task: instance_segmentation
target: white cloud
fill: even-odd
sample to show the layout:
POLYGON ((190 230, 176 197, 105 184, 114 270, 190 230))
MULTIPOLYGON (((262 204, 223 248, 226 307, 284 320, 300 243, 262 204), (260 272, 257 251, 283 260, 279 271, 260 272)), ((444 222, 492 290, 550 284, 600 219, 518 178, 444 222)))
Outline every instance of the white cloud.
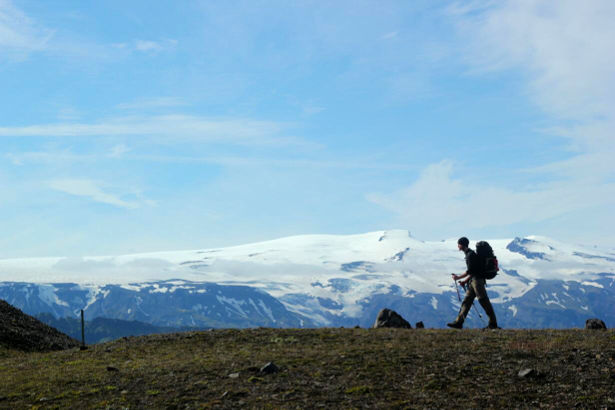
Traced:
POLYGON ((563 0, 556 2, 546 2, 538 0, 494 2, 476 7, 468 7, 454 11, 459 18, 461 34, 469 41, 471 59, 470 63, 475 69, 493 71, 515 69, 526 74, 529 97, 558 124, 544 132, 565 138, 570 142, 569 148, 578 156, 571 159, 539 167, 535 171, 549 172, 575 180, 586 178, 599 183, 613 178, 615 167, 611 159, 615 154, 615 48, 611 46, 615 33, 615 2, 608 0, 597 0, 580 3, 574 0, 563 0))
POLYGON ((124 110, 135 110, 153 108, 165 108, 172 107, 183 106, 187 105, 184 100, 178 97, 157 97, 153 98, 145 99, 140 99, 135 101, 119 104, 115 107, 124 110))
POLYGON ((56 35, 57 30, 47 28, 14 5, 11 0, 0 0, 0 59, 5 58, 12 60, 21 61, 33 52, 44 52, 51 55, 92 60, 104 60, 118 56, 118 51, 127 51, 133 53, 144 53, 153 55, 177 48, 178 41, 174 39, 151 40, 137 39, 127 42, 111 44, 98 44, 84 40, 82 36, 72 35, 63 39, 56 35))
POLYGON ((94 160, 97 158, 92 155, 74 154, 69 151, 63 150, 64 151, 52 152, 30 152, 8 153, 4 156, 10 160, 13 165, 21 166, 27 163, 57 163, 61 162, 65 163, 72 162, 89 162, 94 160))
POLYGON ((118 158, 122 157, 125 153, 129 152, 131 150, 124 144, 120 144, 113 147, 109 156, 113 158, 118 158))
POLYGON ((124 50, 148 53, 153 54, 174 49, 178 45, 178 40, 168 39, 158 41, 137 39, 131 42, 117 43, 113 44, 113 47, 117 49, 124 50))
POLYGON ((577 178, 554 182, 517 190, 490 185, 489 181, 469 180, 459 177, 453 164, 448 160, 427 167, 412 185, 392 193, 384 194, 377 193, 368 195, 367 199, 395 213, 404 225, 409 226, 422 237, 432 238, 436 235, 453 235, 457 232, 480 228, 506 226, 522 222, 539 222, 569 213, 594 207, 615 205, 615 183, 590 181, 583 175, 577 178))
POLYGON ((528 75, 530 92, 535 101, 547 112, 564 119, 593 120, 602 116, 612 117, 615 110, 615 49, 612 45, 612 40, 615 36, 615 2, 608 0, 596 0, 580 3, 575 0, 561 0, 553 3, 537 0, 490 2, 488 7, 468 7, 451 9, 458 19, 461 34, 470 46, 468 62, 479 70, 520 69, 528 75))
POLYGON ((96 202, 107 204, 122 208, 135 209, 140 207, 144 204, 152 205, 152 201, 127 201, 120 198, 120 196, 109 193, 104 190, 98 182, 86 179, 58 179, 49 182, 49 188, 61 192, 80 197, 84 197, 96 202))
POLYGON ((159 51, 163 48, 162 47, 159 42, 152 41, 140 40, 136 40, 135 43, 135 49, 139 51, 159 51))
MULTIPOLYGON (((414 184, 391 193, 368 195, 369 200, 391 211, 413 230, 425 232, 424 236, 449 235, 468 229, 507 226, 514 224, 533 224, 553 218, 570 216, 568 234, 584 235, 573 231, 583 225, 602 226, 602 231, 593 231, 594 235, 613 238, 607 210, 615 204, 615 137, 615 49, 611 44, 615 34, 615 1, 601 0, 580 3, 574 0, 547 2, 536 0, 516 0, 491 2, 459 2, 447 10, 457 21, 463 44, 462 52, 474 75, 514 70, 526 79, 528 97, 557 125, 543 131, 567 139, 572 158, 517 171, 534 173, 541 180, 550 182, 513 189, 503 181, 495 186, 490 178, 469 181, 457 176, 457 170, 451 162, 445 161, 427 166, 414 184), (585 218, 585 224, 576 223, 579 217, 585 218)), ((567 230, 562 226, 559 233, 567 230)))
POLYGON ((393 31, 385 34, 381 37, 381 39, 386 40, 393 39, 397 37, 398 36, 398 32, 397 31, 393 31))
POLYGON ((140 40, 135 40, 135 49, 139 51, 146 52, 158 52, 175 48, 178 42, 174 40, 167 39, 162 41, 140 40))
POLYGON ((113 118, 105 121, 94 123, 68 123, 68 122, 17 127, 0 127, 0 137, 77 137, 100 136, 133 136, 158 137, 165 141, 187 141, 210 142, 250 145, 281 145, 314 146, 309 142, 297 137, 279 136, 285 124, 276 122, 245 119, 212 119, 203 117, 183 115, 178 114, 143 117, 129 117, 113 118))
MULTIPOLYGON (((547 2, 536 0, 501 1, 478 5, 465 3, 449 10, 458 18, 460 32, 469 45, 467 52, 469 64, 479 73, 507 70, 518 70, 526 76, 528 95, 551 119, 556 125, 544 130, 548 134, 565 138, 574 157, 566 160, 535 167, 532 172, 560 177, 571 186, 578 187, 579 193, 585 191, 584 183, 602 186, 615 178, 615 164, 612 159, 615 155, 615 49, 612 44, 615 33, 615 2, 608 0, 597 0, 580 3, 574 0, 547 2)), ((586 201, 593 201, 595 197, 587 197, 586 201)), ((608 191, 603 194, 595 193, 602 198, 608 191)))
POLYGON ((52 31, 42 28, 35 22, 20 10, 14 6, 10 0, 0 0, 0 57, 7 54, 14 56, 25 56, 31 52, 44 50, 53 33, 52 31))

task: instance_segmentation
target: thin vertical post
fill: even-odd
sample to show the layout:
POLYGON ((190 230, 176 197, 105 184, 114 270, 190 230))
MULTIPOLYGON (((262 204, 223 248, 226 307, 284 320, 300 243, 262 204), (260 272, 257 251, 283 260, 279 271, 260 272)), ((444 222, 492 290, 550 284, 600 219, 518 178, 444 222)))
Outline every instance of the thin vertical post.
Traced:
POLYGON ((84 316, 84 312, 82 308, 81 313, 81 330, 82 340, 82 344, 81 348, 84 349, 85 349, 86 345, 85 344, 85 333, 84 316))

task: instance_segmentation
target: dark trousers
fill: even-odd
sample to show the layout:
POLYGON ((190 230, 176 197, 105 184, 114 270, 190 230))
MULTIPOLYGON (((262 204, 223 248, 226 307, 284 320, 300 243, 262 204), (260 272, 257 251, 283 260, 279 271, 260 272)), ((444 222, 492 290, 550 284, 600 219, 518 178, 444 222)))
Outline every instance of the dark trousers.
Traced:
POLYGON ((474 299, 477 298, 479 302, 489 317, 489 326, 497 326, 497 320, 492 306, 487 294, 486 287, 486 283, 484 279, 475 278, 473 277, 469 282, 467 287, 466 294, 462 303, 457 319, 458 322, 463 322, 467 316, 472 306, 474 299))

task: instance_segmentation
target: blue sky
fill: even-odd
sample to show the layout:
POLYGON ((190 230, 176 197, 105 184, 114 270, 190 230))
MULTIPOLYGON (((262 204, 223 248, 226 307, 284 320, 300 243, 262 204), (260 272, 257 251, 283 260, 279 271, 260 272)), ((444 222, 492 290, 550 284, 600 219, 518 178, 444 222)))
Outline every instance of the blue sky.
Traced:
POLYGON ((615 3, 609 0, 584 2, 504 1, 464 2, 442 1, 161 1, 49 2, 0 0, 0 211, 3 218, 0 257, 93 255, 224 246, 307 233, 351 234, 389 228, 408 229, 419 239, 435 240, 466 235, 475 240, 539 234, 573 242, 615 247, 615 165, 615 50, 612 46, 615 3))

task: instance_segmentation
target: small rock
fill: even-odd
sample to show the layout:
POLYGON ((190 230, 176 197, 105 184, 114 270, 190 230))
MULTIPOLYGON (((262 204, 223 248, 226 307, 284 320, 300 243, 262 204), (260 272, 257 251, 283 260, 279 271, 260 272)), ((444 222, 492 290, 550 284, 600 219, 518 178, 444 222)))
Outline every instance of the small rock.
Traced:
POLYGON ((361 326, 357 325, 353 328, 358 329, 360 329, 360 327, 361 326))
POLYGON ((518 376, 518 377, 523 378, 531 377, 536 375, 536 371, 533 369, 527 368, 519 371, 518 376))
POLYGON ((238 373, 232 373, 227 377, 234 379, 240 378, 239 377, 240 374, 238 373))
POLYGON ((606 330, 607 328, 604 322, 601 320, 597 318, 587 319, 585 326, 585 329, 589 329, 606 330))
POLYGON ((279 369, 273 362, 270 362, 266 364, 260 369, 260 373, 267 374, 271 374, 276 373, 280 370, 279 369))
POLYGON ((423 329, 425 327, 423 322, 421 321, 420 321, 416 323, 415 326, 416 329, 423 329))
POLYGON ((119 369, 115 367, 111 366, 107 366, 107 371, 114 372, 119 372, 119 369))
POLYGON ((409 322, 396 312, 387 308, 381 310, 378 314, 376 321, 373 327, 376 328, 400 328, 411 329, 412 327, 409 322))

